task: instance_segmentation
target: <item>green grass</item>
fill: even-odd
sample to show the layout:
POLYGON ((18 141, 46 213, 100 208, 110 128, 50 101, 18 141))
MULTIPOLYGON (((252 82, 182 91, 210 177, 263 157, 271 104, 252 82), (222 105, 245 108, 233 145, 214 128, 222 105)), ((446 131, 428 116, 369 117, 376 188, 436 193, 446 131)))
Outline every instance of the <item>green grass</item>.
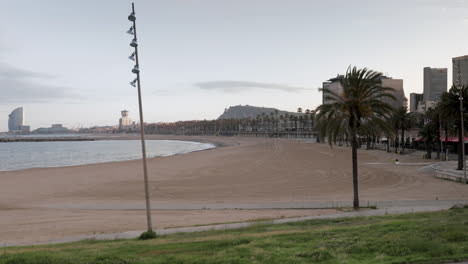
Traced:
POLYGON ((454 209, 449 211, 430 213, 418 213, 394 216, 367 217, 327 220, 318 220, 278 225, 263 225, 259 224, 246 228, 234 230, 179 234, 160 236, 152 240, 87 241, 55 245, 5 248, 0 250, 0 264, 109 264, 192 263, 208 264, 237 263, 366 263, 443 263, 468 259, 468 209, 454 209))

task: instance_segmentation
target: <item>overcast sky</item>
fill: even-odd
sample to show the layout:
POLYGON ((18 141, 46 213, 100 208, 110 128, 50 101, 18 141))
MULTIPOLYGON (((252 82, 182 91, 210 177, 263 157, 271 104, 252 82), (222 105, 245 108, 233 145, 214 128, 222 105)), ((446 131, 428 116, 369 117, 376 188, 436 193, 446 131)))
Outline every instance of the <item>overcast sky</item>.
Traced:
MULTIPOLYGON (((136 0, 136 7, 145 121, 151 122, 217 118, 227 106, 245 104, 295 111, 298 107, 313 109, 322 101, 317 89, 323 81, 344 72, 349 65, 367 67, 404 80, 404 88, 408 97, 410 92, 423 92, 423 67, 449 67, 449 83, 451 83, 451 58, 468 54, 468 0, 395 0, 389 1, 367 0, 302 0, 183 0, 148 1, 136 0)), ((54 1, 40 0, 0 0, 2 11, 0 29, 0 131, 6 131, 8 115, 15 107, 24 106, 25 120, 33 129, 59 123, 72 128, 84 126, 117 124, 121 109, 128 109, 133 120, 138 118, 137 91, 128 83, 135 77, 130 71, 133 63, 126 58, 131 52, 131 36, 124 32, 131 26, 126 16, 130 13, 131 1, 119 0, 58 0, 54 1)))

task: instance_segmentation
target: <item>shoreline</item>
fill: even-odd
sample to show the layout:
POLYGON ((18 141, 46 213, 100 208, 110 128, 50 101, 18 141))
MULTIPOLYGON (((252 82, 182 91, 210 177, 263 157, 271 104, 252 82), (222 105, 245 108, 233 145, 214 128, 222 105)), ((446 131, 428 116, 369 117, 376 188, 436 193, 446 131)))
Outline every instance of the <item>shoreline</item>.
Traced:
MULTIPOLYGON (((177 153, 169 155, 162 155, 150 157, 147 157, 147 160, 154 159, 161 157, 167 157, 179 155, 183 155, 195 152, 206 151, 215 149, 219 147, 224 147, 224 145, 217 143, 213 143, 209 141, 204 142, 198 141, 193 141, 189 139, 180 140, 176 139, 156 139, 146 138, 145 141, 151 140, 162 141, 178 141, 194 143, 206 144, 210 144, 213 146, 211 147, 199 150, 194 150, 189 152, 183 153, 177 153)), ((2 172, 9 172, 27 170, 41 169, 60 168, 70 168, 91 165, 95 164, 112 163, 124 162, 129 161, 142 160, 142 157, 134 159, 117 160, 90 163, 87 163, 75 165, 58 166, 38 167, 20 169, 8 170, 0 170, 0 178, 2 172)), ((69 142, 92 141, 102 141, 134 140, 141 140, 138 138, 103 138, 95 139, 97 138, 89 139, 83 139, 79 140, 73 139, 69 140, 65 139, 49 140, 50 139, 36 141, 32 140, 20 141, 4 141, 0 143, 6 143, 29 142, 69 142)))

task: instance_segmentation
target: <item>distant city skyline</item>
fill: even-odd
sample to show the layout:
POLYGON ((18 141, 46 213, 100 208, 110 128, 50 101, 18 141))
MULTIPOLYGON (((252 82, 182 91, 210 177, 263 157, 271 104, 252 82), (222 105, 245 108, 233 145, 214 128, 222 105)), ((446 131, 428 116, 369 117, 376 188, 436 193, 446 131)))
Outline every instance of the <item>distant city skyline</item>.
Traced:
MULTIPOLYGON (((403 79, 406 96, 423 92, 423 70, 426 66, 448 68, 448 88, 452 83, 452 58, 467 55, 468 27, 468 0, 445 1, 441 0, 380 1, 368 0, 346 1, 316 1, 300 0, 290 1, 260 0, 218 1, 214 0, 196 1, 161 1, 135 0, 138 23, 143 99, 146 122, 160 122, 218 118, 226 107, 238 104, 271 107, 294 112, 298 107, 313 109, 321 103, 322 97, 318 90, 324 80, 345 72, 348 66, 367 67, 396 79, 403 79)), ((128 84, 134 76, 129 70, 133 63, 127 59, 129 55, 128 19, 131 1, 124 0, 82 1, 26 1, 0 1, 6 9, 2 16, 5 22, 0 25, 0 113, 0 131, 8 131, 8 114, 21 105, 28 114, 28 124, 33 129, 59 123, 71 128, 99 125, 117 125, 121 109, 127 109, 135 121, 139 115, 135 88, 128 84)))

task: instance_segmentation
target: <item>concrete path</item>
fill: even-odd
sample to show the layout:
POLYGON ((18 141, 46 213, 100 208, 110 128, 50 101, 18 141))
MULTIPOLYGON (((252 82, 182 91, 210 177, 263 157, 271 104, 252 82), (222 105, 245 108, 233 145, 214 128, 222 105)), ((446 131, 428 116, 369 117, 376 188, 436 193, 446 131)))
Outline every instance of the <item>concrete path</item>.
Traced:
MULTIPOLYGON (((450 209, 454 204, 468 204, 467 201, 383 201, 378 203, 378 206, 387 205, 386 207, 379 207, 382 209, 364 209, 359 211, 345 212, 330 215, 312 216, 292 218, 279 219, 267 221, 255 222, 249 222, 222 224, 188 227, 161 229, 155 231, 160 235, 165 235, 179 233, 183 233, 198 232, 216 230, 225 230, 249 227, 249 226, 261 224, 277 224, 297 222, 318 219, 328 219, 352 217, 367 216, 378 216, 419 212, 430 212, 450 209)), ((5 244, 0 245, 0 247, 21 246, 31 245, 52 244, 75 242, 87 239, 98 240, 132 239, 137 237, 144 231, 141 230, 137 231, 131 231, 120 233, 95 234, 67 237, 58 240, 54 240, 37 243, 5 244)))
MULTIPOLYGON (((235 209, 255 210, 270 209, 318 209, 339 208, 352 207, 352 201, 332 201, 328 202, 279 202, 245 203, 191 203, 189 204, 153 202, 151 206, 152 210, 204 210, 208 209, 212 210, 235 209)), ((131 203, 129 202, 124 202, 112 203, 108 202, 106 203, 79 203, 49 204, 37 206, 41 208, 56 209, 69 209, 92 210, 145 210, 145 205, 140 202, 131 203)), ((449 208, 456 204, 468 204, 468 200, 411 200, 389 201, 372 201, 360 200, 360 206, 365 207, 374 206, 378 208, 409 207, 432 206, 440 206, 449 208)))

